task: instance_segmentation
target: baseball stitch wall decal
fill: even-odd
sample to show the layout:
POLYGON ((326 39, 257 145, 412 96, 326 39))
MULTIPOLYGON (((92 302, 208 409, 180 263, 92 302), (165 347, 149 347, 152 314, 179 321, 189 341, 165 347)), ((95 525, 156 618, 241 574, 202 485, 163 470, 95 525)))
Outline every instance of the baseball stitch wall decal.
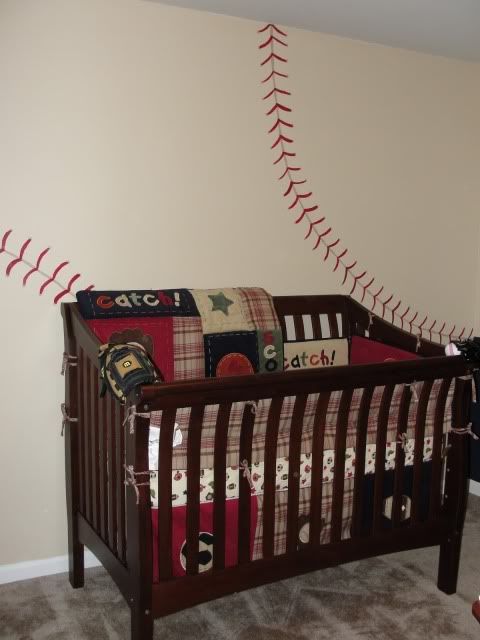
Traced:
MULTIPOLYGON (((33 264, 25 255, 31 243, 31 237, 23 242, 18 253, 10 250, 7 246, 12 230, 10 229, 5 232, 1 240, 0 249, 0 254, 7 254, 11 259, 8 263, 5 272, 6 276, 10 276, 17 265, 23 264, 29 267, 29 271, 23 276, 22 283, 24 287, 32 276, 37 273, 41 278, 41 285, 39 289, 39 295, 43 295, 47 288, 52 285, 61 290, 56 293, 53 299, 54 304, 58 304, 58 302, 68 295, 74 297, 72 290, 73 285, 80 279, 81 275, 80 273, 73 274, 65 285, 57 279, 60 273, 69 265, 68 261, 59 262, 50 274, 41 269, 42 261, 50 250, 46 248, 37 255, 33 264)), ((85 289, 89 290, 93 289, 94 285, 90 285, 85 289)))
MULTIPOLYGON (((292 132, 294 126, 291 116, 292 108, 287 104, 292 93, 285 88, 287 59, 285 55, 287 48, 287 33, 275 25, 270 23, 258 30, 262 40, 259 46, 262 56, 261 66, 268 70, 261 83, 269 89, 262 98, 270 107, 266 112, 272 123, 268 131, 273 140, 271 148, 275 153, 274 166, 279 165, 282 170, 278 180, 286 186, 283 195, 288 201, 288 210, 295 214, 294 224, 307 224, 306 240, 312 238, 314 251, 322 247, 326 250, 322 261, 333 260, 333 272, 343 272, 342 287, 348 283, 350 296, 356 294, 362 304, 367 296, 371 299, 371 312, 379 307, 383 319, 387 313, 392 322, 397 324, 420 337, 428 336, 430 340, 436 335, 442 343, 444 338, 450 341, 455 337, 461 339, 465 333, 465 328, 456 336, 454 325, 450 332, 445 331, 446 323, 440 324, 435 320, 428 325, 428 315, 419 323, 417 319, 419 314, 392 294, 386 296, 384 286, 379 286, 375 278, 358 266, 358 261, 350 257, 350 252, 341 242, 340 238, 335 235, 325 216, 319 213, 319 206, 314 200, 313 193, 305 186, 307 182, 294 152, 292 132)), ((474 333, 472 328, 468 337, 474 333)))

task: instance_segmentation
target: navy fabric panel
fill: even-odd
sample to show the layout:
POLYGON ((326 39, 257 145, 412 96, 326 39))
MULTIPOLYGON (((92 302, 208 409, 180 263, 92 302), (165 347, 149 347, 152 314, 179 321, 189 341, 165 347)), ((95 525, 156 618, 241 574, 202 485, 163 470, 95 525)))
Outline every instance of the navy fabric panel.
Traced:
MULTIPOLYGON (((375 474, 368 474, 364 476, 364 492, 361 525, 362 530, 367 534, 372 524, 375 474)), ((420 520, 426 519, 428 515, 432 463, 430 461, 422 463, 422 483, 421 487, 420 520)), ((402 494, 412 498, 413 473, 413 465, 404 467, 403 487, 402 494)), ((394 470, 385 471, 383 491, 383 500, 393 495, 394 485, 394 470)), ((382 528, 389 529, 392 527, 392 521, 388 518, 382 516, 382 528)), ((409 520, 404 520, 401 525, 409 524, 409 520)))
POLYGON ((139 290, 117 291, 79 291, 76 295, 82 317, 88 319, 131 317, 178 316, 200 316, 192 294, 186 289, 166 290, 139 290))
POLYGON ((205 356, 205 371, 207 377, 222 377, 228 375, 238 375, 258 372, 259 368, 259 360, 257 336, 257 331, 236 331, 227 333, 209 334, 204 336, 205 356))

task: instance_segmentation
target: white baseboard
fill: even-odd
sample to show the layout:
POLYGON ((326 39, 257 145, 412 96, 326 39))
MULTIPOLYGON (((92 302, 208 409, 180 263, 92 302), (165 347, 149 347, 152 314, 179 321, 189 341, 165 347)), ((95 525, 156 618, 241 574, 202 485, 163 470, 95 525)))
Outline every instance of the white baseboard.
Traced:
POLYGON ((472 480, 470 480, 469 488, 469 492, 474 495, 479 496, 480 496, 480 482, 472 480))
MULTIPOLYGON (((64 555, 40 560, 28 561, 6 565, 0 565, 0 585, 8 583, 40 577, 54 574, 68 572, 68 556, 64 555)), ((100 566, 100 563, 94 554, 92 554, 89 550, 85 549, 85 568, 100 566)))

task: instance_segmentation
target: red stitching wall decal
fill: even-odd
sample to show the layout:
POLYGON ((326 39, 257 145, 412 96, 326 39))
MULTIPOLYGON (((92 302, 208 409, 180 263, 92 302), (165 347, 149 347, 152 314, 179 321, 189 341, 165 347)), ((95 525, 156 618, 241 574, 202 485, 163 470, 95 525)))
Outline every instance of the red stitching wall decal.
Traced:
MULTIPOLYGON (((343 273, 342 286, 349 284, 349 295, 356 295, 362 304, 367 296, 371 299, 371 311, 379 308, 382 318, 386 316, 394 323, 421 337, 433 338, 437 336, 440 341, 464 338, 465 328, 456 336, 454 325, 450 332, 445 331, 446 323, 436 329, 437 320, 428 325, 428 315, 421 322, 417 322, 418 314, 392 294, 388 295, 384 294, 384 286, 379 286, 378 281, 365 270, 360 268, 357 261, 350 257, 350 250, 342 245, 340 238, 336 236, 331 225, 327 224, 326 217, 318 212, 319 207, 314 199, 313 192, 305 186, 307 182, 299 165, 293 145, 292 131, 294 127, 291 117, 292 109, 287 103, 292 94, 285 88, 287 59, 285 55, 287 47, 287 33, 270 22, 257 31, 261 34, 261 42, 259 48, 262 53, 261 67, 265 67, 266 74, 261 83, 268 88, 262 99, 268 103, 266 114, 272 123, 268 131, 273 141, 270 148, 275 152, 274 166, 279 165, 282 170, 278 178, 286 187, 282 195, 287 199, 288 209, 295 215, 294 222, 298 226, 301 222, 307 229, 305 240, 312 238, 314 251, 322 247, 324 251, 323 260, 333 259, 333 271, 343 273)), ((468 337, 474 333, 472 328, 468 337)))
MULTIPOLYGON (((69 261, 64 261, 58 264, 50 274, 41 269, 42 262, 50 249, 46 248, 37 255, 33 264, 25 255, 31 243, 31 237, 23 242, 18 253, 11 250, 8 246, 12 229, 9 229, 3 235, 0 245, 0 254, 4 253, 11 258, 7 265, 5 272, 6 276, 10 276, 17 265, 22 264, 30 267, 29 271, 25 274, 22 280, 23 287, 27 285, 27 283, 34 274, 38 274, 41 278, 42 283, 39 289, 39 295, 43 295, 47 288, 54 284, 60 290, 56 294, 53 299, 54 304, 58 304, 58 302, 68 295, 74 297, 72 290, 73 285, 81 277, 81 273, 75 273, 68 281, 66 285, 57 280, 57 276, 69 265, 69 261)), ((92 289, 95 285, 89 285, 86 290, 92 289)))

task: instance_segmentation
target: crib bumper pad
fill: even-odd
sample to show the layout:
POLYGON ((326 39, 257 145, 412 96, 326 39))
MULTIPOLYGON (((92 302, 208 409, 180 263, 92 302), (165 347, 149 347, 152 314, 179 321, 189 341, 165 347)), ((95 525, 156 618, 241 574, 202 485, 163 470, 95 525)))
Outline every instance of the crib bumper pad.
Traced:
MULTIPOLYGON (((271 405, 271 398, 256 402, 253 431, 251 464, 264 461, 265 441, 268 417, 271 405)), ((200 468, 205 469, 213 467, 214 459, 215 430, 219 405, 206 405, 203 417, 200 468)), ((187 469, 188 426, 191 408, 187 407, 176 410, 176 444, 173 450, 172 469, 177 470, 187 469)), ((229 421, 226 460, 226 467, 239 465, 238 455, 240 444, 240 435, 243 414, 247 403, 243 402, 232 403, 229 421)), ((277 445, 277 459, 289 456, 289 441, 295 401, 295 397, 284 397, 280 415, 277 445)), ((334 449, 339 409, 342 391, 332 391, 329 396, 325 420, 324 447, 325 451, 334 449)), ((319 394, 310 394, 307 399, 303 421, 301 453, 311 453, 315 415, 319 398, 319 394)), ((376 386, 373 392, 370 407, 366 438, 367 445, 376 443, 378 418, 385 386, 376 386)), ((359 412, 364 389, 354 389, 349 412, 346 441, 346 448, 355 447, 359 412)), ((387 429, 387 442, 395 442, 401 401, 404 390, 404 384, 395 385, 391 401, 387 429)), ((424 382, 417 382, 410 387, 412 391, 407 424, 407 438, 414 438, 418 400, 422 391, 424 382)), ((435 380, 430 393, 425 420, 425 436, 432 434, 435 417, 435 409, 442 380, 435 380)), ((453 385, 451 383, 447 398, 444 422, 444 430, 449 429, 451 418, 451 405, 453 394, 453 385)), ((163 412, 157 411, 150 414, 150 426, 160 428, 163 412)), ((150 469, 157 469, 158 450, 152 443, 151 450, 150 469)))
MULTIPOLYGON (((355 443, 358 413, 362 390, 356 390, 353 395, 347 432, 347 447, 345 456, 342 525, 342 538, 349 538, 352 521, 353 491, 355 474, 360 472, 364 480, 365 498, 362 519, 368 527, 375 469, 377 419, 384 387, 376 387, 373 394, 368 427, 364 470, 357 469, 355 443)), ((394 391, 389 416, 385 454, 384 498, 384 525, 390 526, 395 461, 398 448, 403 447, 405 469, 402 489, 403 497, 402 512, 405 519, 409 517, 415 437, 415 426, 418 401, 423 383, 419 381, 412 392, 406 435, 403 443, 397 442, 397 429, 400 400, 404 386, 398 384, 394 391)), ((174 575, 184 575, 183 560, 185 537, 186 477, 188 470, 186 462, 189 409, 177 410, 172 475, 172 552, 174 559, 174 575)), ((252 457, 250 462, 252 523, 251 557, 256 560, 263 556, 263 486, 265 431, 270 400, 258 402, 255 415, 252 457)), ((202 427, 200 487, 201 538, 199 542, 199 555, 206 539, 210 540, 208 553, 198 558, 210 558, 209 562, 200 563, 200 572, 211 568, 213 526, 212 519, 214 492, 213 456, 214 430, 218 406, 208 406, 202 427)), ((228 567, 236 562, 237 542, 237 515, 240 476, 243 472, 238 460, 240 425, 245 403, 238 403, 230 417, 227 452, 226 496, 226 525, 229 543, 225 559, 228 567)), ((294 399, 285 398, 282 409, 277 447, 274 552, 276 556, 286 551, 286 537, 289 465, 288 450, 294 399)), ((323 464, 322 514, 321 544, 330 541, 335 456, 334 441, 341 392, 331 392, 326 419, 323 464)), ((299 546, 308 542, 311 483, 311 456, 313 421, 318 400, 317 393, 308 397, 303 426, 300 464, 299 519, 299 546)), ((156 533, 158 482, 158 443, 161 412, 151 413, 150 442, 151 496, 154 537, 156 533)), ((427 486, 433 446, 433 430, 437 398, 442 380, 436 380, 433 384, 427 408, 423 447, 423 463, 422 482, 427 486)), ((452 384, 447 397, 443 433, 443 446, 451 420, 452 384)), ((425 510, 428 497, 422 494, 421 515, 425 510)))

